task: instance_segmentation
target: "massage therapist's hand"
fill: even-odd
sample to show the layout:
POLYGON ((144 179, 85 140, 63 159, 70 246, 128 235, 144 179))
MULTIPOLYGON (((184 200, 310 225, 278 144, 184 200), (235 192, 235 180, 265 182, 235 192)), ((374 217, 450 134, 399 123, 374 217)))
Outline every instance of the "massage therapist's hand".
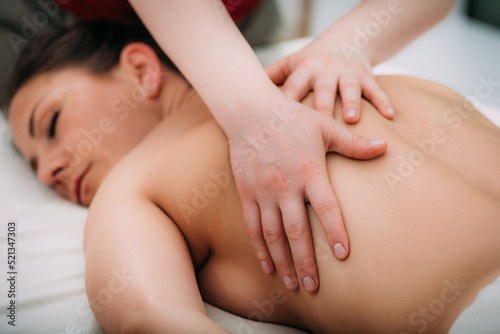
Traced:
POLYGON ((369 61, 362 55, 348 58, 333 47, 330 47, 330 43, 323 43, 319 40, 315 40, 301 50, 288 56, 273 64, 266 67, 266 71, 274 83, 278 85, 283 85, 283 92, 292 99, 299 101, 310 91, 315 91, 315 109, 327 115, 332 115, 336 96, 338 91, 342 100, 343 118, 348 123, 356 123, 360 117, 360 103, 362 95, 374 105, 384 117, 390 119, 394 118, 394 111, 388 98, 376 81, 372 73, 372 67, 369 61))
POLYGON ((282 94, 277 93, 283 95, 265 99, 260 98, 238 114, 243 115, 253 115, 250 119, 241 120, 240 126, 227 133, 229 139, 231 160, 236 183, 242 200, 247 231, 261 266, 266 273, 272 272, 275 266, 286 288, 293 290, 298 287, 299 279, 306 291, 313 292, 318 288, 319 281, 307 212, 304 203, 310 202, 324 228, 330 247, 338 259, 344 259, 349 254, 349 244, 340 209, 330 184, 326 168, 325 152, 335 152, 350 157, 361 159, 370 159, 383 153, 388 145, 382 141, 369 141, 354 134, 342 127, 331 117, 318 112, 288 98, 282 94), (293 266, 297 269, 298 280, 293 266))
POLYGON ((331 114, 336 92, 339 91, 343 106, 343 115, 346 122, 353 123, 359 119, 359 108, 361 95, 371 102, 385 117, 391 119, 393 115, 390 101, 375 80, 371 72, 372 67, 390 58, 410 42, 442 19, 453 7, 454 0, 430 1, 410 1, 364 0, 328 27, 307 46, 295 53, 268 67, 266 72, 276 84, 283 84, 285 94, 299 101, 310 89, 315 91, 315 109, 327 114, 331 114), (378 30, 374 36, 373 29, 378 30))

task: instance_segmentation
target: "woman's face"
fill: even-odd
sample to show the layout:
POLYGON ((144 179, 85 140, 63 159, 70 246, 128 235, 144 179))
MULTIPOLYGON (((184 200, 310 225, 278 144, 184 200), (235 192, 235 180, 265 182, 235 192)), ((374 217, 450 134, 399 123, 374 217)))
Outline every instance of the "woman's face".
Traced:
POLYGON ((23 85, 15 95, 10 107, 9 122, 14 143, 36 172, 41 182, 54 187, 63 196, 80 204, 89 205, 103 179, 118 161, 139 143, 160 120, 153 103, 148 100, 146 90, 135 81, 117 72, 97 76, 79 68, 70 68, 35 76, 23 85))

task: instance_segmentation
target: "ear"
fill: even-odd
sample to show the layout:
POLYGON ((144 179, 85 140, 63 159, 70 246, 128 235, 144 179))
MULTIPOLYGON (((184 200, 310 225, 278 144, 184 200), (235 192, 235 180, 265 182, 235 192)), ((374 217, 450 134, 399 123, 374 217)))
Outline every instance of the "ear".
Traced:
POLYGON ((139 42, 133 42, 124 47, 120 55, 119 64, 125 72, 134 78, 138 85, 142 86, 145 90, 147 97, 152 98, 156 97, 159 94, 162 81, 162 68, 160 60, 153 49, 147 44, 139 42))

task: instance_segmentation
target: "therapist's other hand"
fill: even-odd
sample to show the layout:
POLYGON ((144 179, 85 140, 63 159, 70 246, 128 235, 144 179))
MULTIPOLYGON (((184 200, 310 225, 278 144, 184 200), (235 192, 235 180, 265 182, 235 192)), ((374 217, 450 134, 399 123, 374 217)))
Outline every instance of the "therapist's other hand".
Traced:
POLYGON ((251 104, 248 110, 243 110, 241 115, 251 115, 251 118, 238 122, 239 126, 228 133, 231 161, 237 187, 241 197, 248 234, 261 266, 266 273, 271 273, 275 266, 285 286, 291 290, 297 289, 300 281, 307 292, 315 292, 319 285, 319 281, 311 233, 305 202, 310 202, 325 230, 328 242, 336 257, 341 260, 347 257, 349 250, 349 244, 340 209, 329 181, 326 166, 326 152, 336 152, 345 156, 360 159, 371 159, 383 153, 388 145, 383 141, 370 141, 354 134, 339 125, 331 116, 327 116, 290 99, 280 93, 281 97, 262 99, 251 104))
POLYGON ((384 117, 390 119, 394 118, 394 111, 387 96, 376 81, 372 73, 372 67, 369 61, 361 55, 347 58, 340 52, 332 50, 331 43, 323 43, 319 40, 315 40, 302 49, 266 67, 266 71, 273 82, 278 85, 283 85, 283 92, 292 99, 299 101, 312 89, 315 94, 315 109, 327 115, 332 115, 336 96, 338 91, 342 100, 343 118, 348 123, 354 123, 358 121, 360 116, 360 103, 362 95, 374 105, 384 117))

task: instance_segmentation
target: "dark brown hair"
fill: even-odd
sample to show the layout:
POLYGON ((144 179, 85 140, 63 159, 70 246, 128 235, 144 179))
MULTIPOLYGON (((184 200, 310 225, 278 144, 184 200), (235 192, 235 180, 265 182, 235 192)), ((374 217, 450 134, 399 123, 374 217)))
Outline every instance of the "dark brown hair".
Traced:
POLYGON ((100 74, 110 71, 118 62, 122 49, 127 45, 134 42, 142 42, 151 46, 163 64, 176 71, 175 67, 162 51, 144 26, 139 23, 129 24, 99 20, 87 22, 81 22, 69 27, 54 30, 33 39, 22 49, 18 55, 9 77, 5 94, 2 103, 4 112, 6 113, 13 97, 23 84, 36 75, 70 67, 78 67, 86 69, 93 73, 100 74))

